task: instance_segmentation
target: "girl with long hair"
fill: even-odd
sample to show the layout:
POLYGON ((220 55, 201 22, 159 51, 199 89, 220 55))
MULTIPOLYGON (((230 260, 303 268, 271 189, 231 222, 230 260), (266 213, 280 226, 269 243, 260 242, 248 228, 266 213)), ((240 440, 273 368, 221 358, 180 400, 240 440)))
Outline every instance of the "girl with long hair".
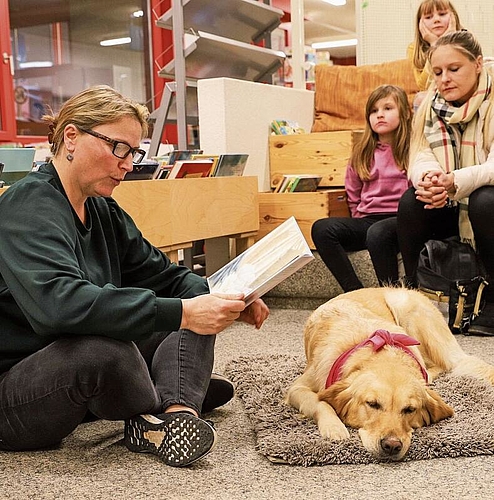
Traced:
POLYGON ((406 93, 402 88, 391 85, 382 85, 374 90, 368 98, 365 111, 366 127, 362 138, 354 148, 345 176, 345 185, 351 217, 330 217, 316 221, 312 227, 312 238, 319 254, 342 288, 346 292, 364 287, 348 258, 347 252, 368 249, 377 277, 381 285, 397 282, 399 278, 397 256, 399 252, 396 233, 396 215, 399 199, 409 186, 407 178, 409 143, 411 128, 411 112, 406 93))

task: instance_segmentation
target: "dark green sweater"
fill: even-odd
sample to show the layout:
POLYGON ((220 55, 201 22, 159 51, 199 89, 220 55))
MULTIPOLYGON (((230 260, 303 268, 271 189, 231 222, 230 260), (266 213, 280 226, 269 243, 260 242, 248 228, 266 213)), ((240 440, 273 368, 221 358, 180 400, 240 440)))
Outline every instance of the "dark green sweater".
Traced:
POLYGON ((101 335, 124 340, 139 340, 157 331, 173 331, 180 327, 182 312, 181 298, 188 298, 209 292, 206 281, 186 268, 172 264, 166 256, 144 239, 128 214, 111 198, 89 198, 86 203, 87 223, 83 225, 69 203, 53 164, 46 164, 9 188, 0 198, 0 374, 25 357, 39 350, 61 336, 76 335, 101 335))

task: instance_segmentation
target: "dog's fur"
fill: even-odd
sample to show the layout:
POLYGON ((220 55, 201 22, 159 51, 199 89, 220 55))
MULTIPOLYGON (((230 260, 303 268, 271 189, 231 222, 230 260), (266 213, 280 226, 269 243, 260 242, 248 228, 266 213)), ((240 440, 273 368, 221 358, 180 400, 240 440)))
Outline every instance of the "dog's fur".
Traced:
POLYGON ((307 365, 303 374, 297 378, 287 393, 287 402, 309 417, 315 419, 322 437, 340 441, 350 436, 345 424, 358 430, 364 447, 379 460, 402 460, 410 446, 413 429, 431 424, 453 415, 453 411, 426 382, 416 360, 399 348, 387 346, 374 353, 370 347, 358 348, 344 364, 341 379, 325 390, 326 380, 331 366, 338 357, 379 330, 408 335, 419 341, 421 345, 409 347, 427 370, 430 381, 444 372, 481 378, 494 385, 494 367, 476 357, 467 355, 461 348, 437 308, 419 292, 400 288, 383 287, 363 289, 340 295, 320 306, 308 319, 304 334, 307 365))

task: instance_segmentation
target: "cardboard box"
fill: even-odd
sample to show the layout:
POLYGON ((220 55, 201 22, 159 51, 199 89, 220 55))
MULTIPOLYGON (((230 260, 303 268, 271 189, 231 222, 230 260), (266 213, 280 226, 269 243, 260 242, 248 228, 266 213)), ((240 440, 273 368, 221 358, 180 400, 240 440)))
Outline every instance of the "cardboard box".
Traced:
POLYGON ((259 229, 256 240, 263 237, 290 217, 294 216, 310 248, 315 249, 311 236, 311 227, 316 220, 328 217, 350 217, 345 189, 332 189, 330 190, 320 190, 315 192, 289 193, 259 193, 259 214, 260 220, 259 229))
POLYGON ((274 188, 282 178, 283 174, 317 174, 323 176, 319 187, 343 187, 346 168, 349 160, 354 143, 361 137, 362 131, 336 131, 305 134, 283 135, 269 136, 269 149, 270 165, 271 187, 274 188))

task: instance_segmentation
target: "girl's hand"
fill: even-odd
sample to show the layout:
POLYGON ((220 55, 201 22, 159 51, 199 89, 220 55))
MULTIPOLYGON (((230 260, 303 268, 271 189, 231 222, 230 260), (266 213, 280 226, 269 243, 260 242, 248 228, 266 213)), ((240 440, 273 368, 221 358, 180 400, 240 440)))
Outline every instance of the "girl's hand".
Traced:
POLYGON ((448 33, 453 32, 458 30, 458 28, 456 25, 456 20, 454 15, 452 14, 450 14, 449 24, 447 29, 446 30, 443 34, 443 35, 448 33))
POLYGON ((419 23, 419 30, 421 35, 423 39, 431 45, 438 39, 438 36, 430 30, 429 29, 425 24, 423 19, 421 19, 419 23))
MULTIPOLYGON (((419 21, 419 31, 423 39, 431 45, 440 37, 429 29, 426 25, 423 18, 419 21)), ((453 14, 451 12, 449 15, 449 21, 448 26, 444 32, 440 36, 444 35, 444 34, 456 31, 458 29, 456 25, 456 20, 453 14)))

